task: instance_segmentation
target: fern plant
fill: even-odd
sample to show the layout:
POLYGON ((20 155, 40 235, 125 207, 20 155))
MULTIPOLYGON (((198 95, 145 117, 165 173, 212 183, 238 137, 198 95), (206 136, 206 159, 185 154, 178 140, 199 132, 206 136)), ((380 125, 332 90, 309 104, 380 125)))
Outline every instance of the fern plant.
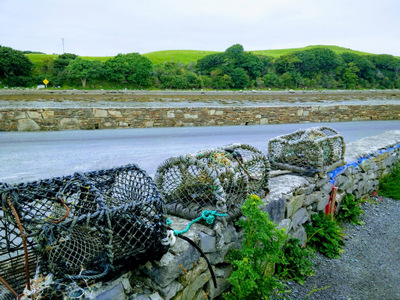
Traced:
POLYGON ((330 258, 338 258, 343 251, 343 248, 345 244, 343 238, 344 237, 343 230, 337 223, 328 216, 327 216, 321 211, 317 214, 312 215, 312 224, 308 223, 304 225, 308 238, 307 245, 312 249, 319 252, 324 255, 330 258))
POLYGON ((285 290, 285 286, 280 280, 279 276, 275 272, 275 264, 281 264, 285 262, 283 247, 287 239, 287 235, 284 230, 278 229, 276 224, 271 221, 267 213, 259 209, 264 205, 258 196, 252 195, 247 199, 242 207, 242 211, 245 218, 238 221, 237 225, 243 229, 243 241, 241 249, 230 251, 228 258, 232 263, 234 270, 228 281, 231 285, 231 290, 223 295, 224 298, 229 300, 238 299, 269 299, 273 295, 282 294, 285 290))
POLYGON ((354 224, 362 225, 365 223, 359 219, 361 214, 364 215, 364 211, 360 208, 360 202, 355 200, 354 196, 353 194, 349 194, 345 196, 345 197, 342 201, 340 206, 340 210, 337 217, 337 220, 341 222, 350 222, 354 224))
POLYGON ((400 200, 400 162, 398 162, 392 169, 390 173, 386 175, 379 178, 379 188, 378 193, 383 196, 391 198, 398 200, 400 200))
POLYGON ((283 248, 285 256, 285 261, 282 263, 276 264, 276 273, 282 275, 280 276, 284 278, 290 280, 294 280, 300 284, 303 285, 307 276, 311 276, 314 275, 314 267, 313 263, 311 259, 315 256, 312 251, 305 247, 301 247, 301 240, 294 238, 289 238, 283 248))

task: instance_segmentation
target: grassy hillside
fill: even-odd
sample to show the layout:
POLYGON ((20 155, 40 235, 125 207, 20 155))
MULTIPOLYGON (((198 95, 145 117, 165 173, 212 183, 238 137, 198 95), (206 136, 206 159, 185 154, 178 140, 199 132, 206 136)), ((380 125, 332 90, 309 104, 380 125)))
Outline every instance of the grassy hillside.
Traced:
POLYGON ((163 63, 167 61, 181 62, 186 64, 191 62, 195 62, 200 59, 207 55, 213 54, 219 52, 211 51, 188 50, 168 50, 164 51, 159 51, 142 54, 146 57, 154 64, 163 63))
MULTIPOLYGON (((219 53, 215 51, 187 50, 167 50, 163 51, 158 51, 141 54, 146 57, 154 64, 159 64, 168 61, 173 61, 187 64, 191 62, 196 62, 200 59, 210 54, 219 53)), ((337 46, 314 45, 300 48, 277 49, 267 50, 263 50, 247 51, 256 54, 277 57, 292 52, 305 50, 315 48, 328 48, 338 54, 345 52, 350 52, 361 55, 366 55, 371 53, 363 52, 337 46)), ((35 69, 38 70, 42 67, 44 62, 56 59, 58 55, 38 54, 25 54, 35 65, 35 69)), ((82 59, 95 60, 99 60, 104 62, 111 57, 97 57, 83 56, 82 59)))
POLYGON ((309 49, 318 48, 324 48, 329 49, 336 53, 336 54, 340 54, 346 52, 351 52, 360 55, 364 55, 373 54, 354 50, 347 48, 337 46, 319 45, 311 45, 313 46, 308 46, 300 48, 277 49, 267 50, 262 50, 248 51, 256 54, 270 56, 277 57, 291 52, 309 50, 309 49))

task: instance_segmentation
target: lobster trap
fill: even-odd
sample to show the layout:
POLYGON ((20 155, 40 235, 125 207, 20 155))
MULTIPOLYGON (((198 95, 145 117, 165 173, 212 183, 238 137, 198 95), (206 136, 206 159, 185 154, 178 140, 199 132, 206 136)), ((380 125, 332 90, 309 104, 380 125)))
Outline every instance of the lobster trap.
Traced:
POLYGON ((61 288, 63 283, 75 280, 95 281, 127 265, 133 266, 137 262, 160 258, 168 249, 163 240, 166 236, 166 219, 160 195, 152 179, 143 171, 134 164, 123 167, 62 177, 10 186, 4 184, 0 185, 2 204, 0 227, 1 240, 0 245, 0 292, 9 296, 21 295, 31 289, 31 279, 39 273, 44 276, 51 274, 55 279, 46 293, 52 293, 61 288), (4 287, 9 291, 7 294, 4 287))
POLYGON ((343 137, 334 129, 322 126, 320 127, 314 127, 304 130, 299 130, 287 135, 280 136, 269 140, 268 147, 269 157, 271 165, 274 169, 288 170, 305 175, 310 176, 316 173, 322 174, 330 171, 339 166, 344 164, 345 145, 343 137))
POLYGON ((197 218, 205 210, 215 210, 221 213, 226 213, 228 219, 240 216, 241 206, 249 194, 257 194, 263 197, 268 189, 269 174, 270 168, 267 157, 254 147, 244 144, 234 144, 219 148, 206 150, 191 154, 170 158, 158 167, 155 178, 156 184, 163 196, 165 206, 168 214, 174 215, 189 219, 197 218))

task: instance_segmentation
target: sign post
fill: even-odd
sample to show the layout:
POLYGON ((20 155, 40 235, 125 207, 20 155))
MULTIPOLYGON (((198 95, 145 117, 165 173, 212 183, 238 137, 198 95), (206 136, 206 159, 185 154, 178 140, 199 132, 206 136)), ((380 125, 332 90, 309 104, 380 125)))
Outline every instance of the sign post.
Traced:
POLYGON ((44 83, 46 88, 47 88, 47 84, 50 82, 46 79, 44 79, 43 82, 44 83))

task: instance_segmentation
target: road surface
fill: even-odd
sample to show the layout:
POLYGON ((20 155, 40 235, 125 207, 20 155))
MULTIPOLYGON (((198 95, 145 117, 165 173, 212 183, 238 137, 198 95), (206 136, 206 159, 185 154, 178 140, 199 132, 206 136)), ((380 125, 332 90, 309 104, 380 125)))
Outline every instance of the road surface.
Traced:
POLYGON ((315 126, 328 126, 337 130, 344 136, 346 142, 350 142, 364 137, 376 135, 389 130, 400 129, 400 121, 368 121, 364 122, 354 122, 303 124, 261 125, 253 126, 201 127, 167 128, 125 129, 117 130, 38 132, 0 132, 0 182, 14 183, 28 181, 72 174, 79 171, 90 171, 120 166, 131 163, 137 164, 153 177, 159 164, 169 157, 193 152, 212 147, 216 147, 232 143, 246 143, 256 147, 266 153, 268 140, 279 135, 287 134, 299 129, 303 129, 315 126))

